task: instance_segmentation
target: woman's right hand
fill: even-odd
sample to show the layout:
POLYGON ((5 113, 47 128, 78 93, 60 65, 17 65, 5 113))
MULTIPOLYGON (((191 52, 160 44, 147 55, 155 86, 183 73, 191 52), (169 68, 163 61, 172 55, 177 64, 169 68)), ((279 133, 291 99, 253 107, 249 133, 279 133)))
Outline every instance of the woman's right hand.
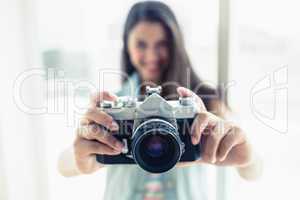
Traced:
POLYGON ((103 111, 100 110, 96 105, 103 100, 114 101, 117 97, 114 95, 107 92, 100 92, 91 97, 90 107, 87 111, 84 116, 81 120, 81 124, 77 131, 77 135, 73 145, 76 164, 78 169, 81 173, 88 174, 94 172, 104 166, 96 161, 96 154, 107 155, 117 155, 121 153, 123 146, 123 144, 118 140, 109 132, 102 127, 105 127, 112 131, 117 131, 119 127, 112 117, 103 111))

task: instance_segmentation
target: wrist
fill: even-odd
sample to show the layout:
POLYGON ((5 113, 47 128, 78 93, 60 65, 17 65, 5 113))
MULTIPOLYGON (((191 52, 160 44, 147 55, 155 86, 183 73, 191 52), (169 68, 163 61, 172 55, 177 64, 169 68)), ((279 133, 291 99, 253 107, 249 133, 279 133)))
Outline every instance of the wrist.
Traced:
POLYGON ((66 177, 76 176, 81 174, 80 170, 78 169, 73 148, 72 147, 67 149, 63 152, 62 153, 59 158, 58 165, 58 169, 61 174, 62 175, 66 177))

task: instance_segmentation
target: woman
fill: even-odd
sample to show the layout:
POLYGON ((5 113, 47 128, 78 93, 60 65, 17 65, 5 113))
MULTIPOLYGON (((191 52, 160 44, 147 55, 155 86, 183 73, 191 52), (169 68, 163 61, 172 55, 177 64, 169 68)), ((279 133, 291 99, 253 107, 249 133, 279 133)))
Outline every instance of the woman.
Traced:
MULTIPOLYGON (((105 199, 207 199, 206 168, 208 164, 220 166, 230 166, 235 167, 241 177, 248 180, 257 178, 261 172, 260 161, 254 153, 244 132, 239 126, 228 122, 224 118, 228 111, 218 90, 209 87, 200 80, 192 68, 185 49, 181 31, 174 15, 168 6, 159 2, 148 1, 135 4, 131 9, 125 24, 123 39, 124 47, 122 51, 122 70, 130 76, 129 80, 123 80, 123 88, 118 95, 128 95, 133 85, 139 95, 143 95, 145 91, 145 84, 162 85, 162 96, 167 99, 179 98, 177 96, 193 96, 197 99, 199 110, 197 117, 193 122, 191 134, 192 144, 203 142, 202 156, 200 160, 183 165, 179 165, 165 173, 158 175, 147 173, 135 165, 119 165, 107 166, 108 170, 105 199)), ((124 145, 102 129, 99 129, 97 123, 111 130, 118 130, 118 124, 114 122, 113 118, 102 111, 96 110, 96 105, 102 100, 116 100, 116 96, 108 92, 100 92, 91 98, 91 106, 86 113, 83 119, 73 146, 62 154, 59 161, 59 171, 65 176, 72 176, 93 173, 105 166, 96 161, 95 154, 112 155, 119 155, 124 145)))

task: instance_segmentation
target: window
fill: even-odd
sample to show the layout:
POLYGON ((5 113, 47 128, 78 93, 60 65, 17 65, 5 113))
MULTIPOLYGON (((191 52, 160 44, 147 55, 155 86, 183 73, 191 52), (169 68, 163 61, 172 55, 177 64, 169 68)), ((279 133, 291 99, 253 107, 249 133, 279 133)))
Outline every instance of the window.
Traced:
POLYGON ((296 185, 299 185, 299 179, 300 175, 299 170, 300 160, 298 155, 299 149, 298 143, 300 139, 296 115, 300 108, 298 103, 300 98, 299 93, 295 91, 296 81, 300 72, 299 61, 295 55, 299 53, 299 28, 296 21, 300 16, 296 10, 296 6, 289 1, 260 1, 256 0, 249 2, 232 1, 231 24, 231 35, 230 39, 231 53, 229 58, 230 62, 230 75, 229 80, 235 81, 235 85, 230 90, 230 103, 233 108, 238 111, 244 127, 247 131, 257 152, 261 155, 264 161, 264 170, 263 177, 257 182, 250 183, 242 181, 233 176, 233 184, 230 191, 228 191, 230 199, 271 199, 275 200, 284 199, 294 199, 299 193, 296 185))

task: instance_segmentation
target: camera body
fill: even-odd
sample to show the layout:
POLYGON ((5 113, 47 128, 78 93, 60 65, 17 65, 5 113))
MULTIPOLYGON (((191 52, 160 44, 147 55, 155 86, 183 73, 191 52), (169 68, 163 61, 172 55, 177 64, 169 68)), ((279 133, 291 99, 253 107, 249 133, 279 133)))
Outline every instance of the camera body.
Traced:
POLYGON ((114 136, 125 144, 121 154, 112 156, 110 155, 96 155, 97 161, 104 164, 137 164, 144 170, 154 173, 161 173, 167 171, 176 165, 177 162, 185 162, 194 161, 200 158, 200 144, 194 145, 191 142, 190 132, 192 123, 197 113, 196 103, 193 97, 180 97, 179 100, 172 100, 168 101, 160 96, 161 87, 156 87, 152 88, 148 86, 146 88, 146 98, 142 101, 138 101, 132 97, 119 97, 117 101, 113 102, 105 101, 99 105, 100 109, 112 116, 119 126, 118 132, 112 133, 114 136))

